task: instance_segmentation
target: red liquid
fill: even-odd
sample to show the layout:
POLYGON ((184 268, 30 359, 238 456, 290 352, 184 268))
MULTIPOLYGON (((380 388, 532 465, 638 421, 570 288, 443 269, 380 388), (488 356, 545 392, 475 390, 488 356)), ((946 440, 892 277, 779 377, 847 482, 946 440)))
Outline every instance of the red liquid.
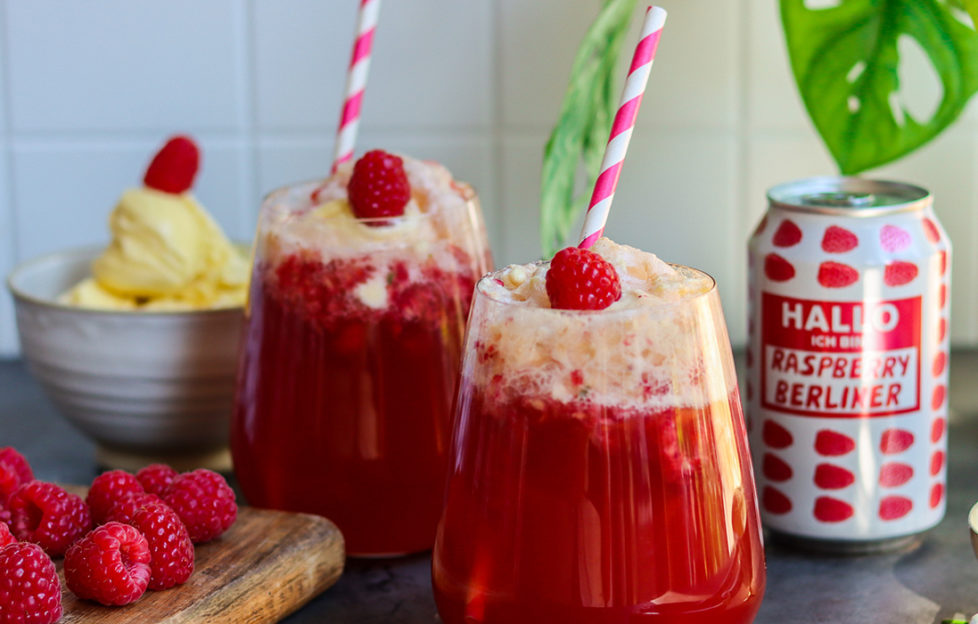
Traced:
POLYGON ((560 403, 548 398, 500 399, 468 387, 460 397, 458 440, 433 562, 433 580, 438 609, 445 624, 539 624, 543 623, 582 624, 641 622, 696 624, 746 624, 752 621, 761 602, 766 577, 746 443, 738 397, 706 407, 645 411, 560 403))
POLYGON ((423 268, 423 277, 409 280, 407 267, 399 263, 386 276, 388 307, 379 310, 366 307, 352 292, 378 270, 366 260, 321 262, 318 258, 292 256, 274 268, 259 263, 255 269, 231 435, 235 471, 248 501, 256 506, 320 514, 333 520, 344 534, 349 554, 394 554, 430 549, 441 508, 450 431, 450 408, 458 371, 465 320, 476 275, 446 274, 433 265, 423 268))

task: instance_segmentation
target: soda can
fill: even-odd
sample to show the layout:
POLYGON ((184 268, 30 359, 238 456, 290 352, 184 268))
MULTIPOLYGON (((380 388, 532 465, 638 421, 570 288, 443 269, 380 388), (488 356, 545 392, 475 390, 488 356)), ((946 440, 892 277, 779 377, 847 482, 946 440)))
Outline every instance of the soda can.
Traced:
POLYGON ((948 331, 951 244, 933 212, 931 194, 919 187, 901 183, 844 177, 820 177, 777 185, 768 192, 769 208, 749 242, 749 329, 747 398, 751 441, 763 522, 775 539, 825 552, 857 553, 893 550, 917 542, 923 532, 939 523, 945 512, 947 431, 948 331))

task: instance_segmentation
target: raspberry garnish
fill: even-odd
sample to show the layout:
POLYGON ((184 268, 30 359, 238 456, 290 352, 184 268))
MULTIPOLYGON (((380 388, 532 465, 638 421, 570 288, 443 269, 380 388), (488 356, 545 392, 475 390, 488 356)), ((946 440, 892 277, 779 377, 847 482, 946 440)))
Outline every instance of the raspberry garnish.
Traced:
POLYGON ((141 469, 136 473, 136 477, 142 486, 145 492, 162 496, 168 487, 179 474, 176 470, 169 466, 164 464, 151 464, 141 469))
POLYGON ((90 511, 86 503, 78 496, 71 494, 54 484, 38 481, 32 481, 19 487, 10 498, 8 507, 11 514, 11 526, 13 534, 21 541, 33 542, 41 546, 45 552, 54 557, 63 555, 70 545, 88 532, 92 525, 90 511))
POLYGON ((95 478, 90 487, 86 500, 91 512, 93 521, 97 525, 107 522, 109 513, 116 504, 126 499, 132 494, 144 492, 143 487, 136 477, 129 473, 122 470, 113 470, 104 473, 95 478))
POLYGON ((64 574, 67 587, 80 598, 93 600, 105 605, 125 605, 136 601, 145 593, 151 576, 150 564, 152 557, 147 540, 135 527, 116 522, 110 522, 97 528, 73 545, 65 555, 64 574))
POLYGON ((621 297, 620 279, 613 266, 598 254, 589 250, 573 247, 569 247, 555 253, 546 276, 546 289, 552 308, 561 309, 592 310, 605 309, 621 297))
POLYGON ((144 506, 151 503, 163 503, 163 500, 157 495, 144 492, 140 492, 131 494, 114 505, 106 517, 105 522, 114 521, 130 524, 138 511, 144 506))
MULTIPOLYGON (((411 191, 401 158, 381 150, 372 150, 363 155, 355 164, 348 185, 348 197, 354 213, 357 217, 362 219, 397 216, 402 215, 411 195, 411 191)), ((383 225, 385 222, 377 222, 370 225, 383 225)))
POLYGON ((153 158, 147 170, 143 181, 145 186, 157 190, 174 194, 180 194, 185 192, 193 186, 193 182, 199 167, 200 154, 197 146, 192 139, 186 136, 179 135, 170 138, 167 142, 153 158))
POLYGON ((180 474, 174 481, 164 496, 164 502, 174 510, 186 526, 191 539, 196 544, 213 540, 229 528, 236 518, 237 510, 234 493, 221 475, 206 469, 199 469, 192 472, 180 474))
POLYGON ((163 590, 185 583, 194 571, 194 547, 186 528, 178 516, 172 509, 162 502, 148 503, 137 511, 131 524, 146 537, 152 557, 151 562, 151 576, 148 589, 163 590))
POLYGON ((13 447, 2 447, 0 451, 0 507, 4 507, 13 491, 21 485, 34 479, 33 473, 26 459, 13 447))
POLYGON ((26 543, 16 543, 0 548, 0 624, 52 624, 62 617, 61 590, 55 566, 51 560, 38 545, 26 543))
POLYGON ((12 535, 8 526, 6 523, 0 522, 0 548, 1 548, 9 544, 17 542, 16 538, 12 535))

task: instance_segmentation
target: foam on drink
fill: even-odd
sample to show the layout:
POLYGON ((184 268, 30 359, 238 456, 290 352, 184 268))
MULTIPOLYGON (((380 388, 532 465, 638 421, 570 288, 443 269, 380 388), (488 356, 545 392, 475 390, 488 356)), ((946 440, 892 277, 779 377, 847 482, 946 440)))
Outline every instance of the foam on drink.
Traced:
POLYGON ((715 282, 708 275, 691 268, 667 264, 652 254, 602 238, 590 249, 615 266, 621 280, 622 298, 603 311, 551 310, 545 284, 549 262, 509 266, 481 280, 477 288, 492 300, 510 305, 487 305, 479 335, 485 337, 476 347, 477 357, 482 357, 480 378, 474 384, 491 384, 514 396, 540 394, 566 402, 578 400, 606 405, 652 407, 680 405, 697 406, 709 401, 726 400, 734 380, 715 379, 707 381, 705 396, 702 371, 713 363, 705 360, 720 357, 718 353, 702 350, 689 343, 693 335, 689 330, 705 306, 677 305, 702 296, 712 290, 715 282), (606 361, 594 362, 599 355, 606 361))
POLYGON ((397 261, 403 261, 408 268, 410 281, 419 281, 421 266, 434 263, 447 273, 472 271, 471 259, 459 251, 457 232, 465 232, 471 226, 476 194, 468 184, 455 181, 449 171, 438 163, 401 156, 411 189, 411 198, 404 210, 404 215, 376 220, 356 218, 347 198, 347 188, 353 168, 352 163, 343 164, 325 183, 313 182, 281 190, 281 201, 273 202, 262 216, 264 222, 260 229, 268 234, 258 240, 259 254, 270 265, 274 266, 283 258, 298 254, 318 255, 321 250, 328 250, 329 259, 347 259, 368 256, 377 269, 370 282, 357 293, 364 305, 373 308, 386 308, 385 283, 388 269, 397 261), (306 195, 309 201, 296 202, 294 197, 306 195), (371 221, 385 221, 383 226, 369 225, 371 221))
MULTIPOLYGON (((281 260, 298 254, 317 257, 326 249, 330 260, 368 257, 375 268, 369 280, 358 287, 355 294, 366 307, 377 309, 387 308, 387 287, 391 269, 396 263, 407 268, 407 282, 423 281, 422 267, 436 265, 445 273, 472 273, 474 260, 462 252, 458 243, 459 232, 468 232, 473 222, 473 211, 478 214, 476 193, 468 184, 454 180, 450 172, 438 163, 401 156, 411 188, 412 195, 402 216, 379 219, 360 219, 355 216, 347 198, 347 188, 352 171, 352 163, 343 164, 326 182, 312 182, 278 191, 280 202, 273 193, 259 229, 266 234, 258 239, 258 252, 268 266, 276 266, 281 260), (384 225, 370 225, 382 220, 384 225), (295 201, 304 196, 306 201, 295 201)), ((480 217, 476 222, 483 227, 480 217)))

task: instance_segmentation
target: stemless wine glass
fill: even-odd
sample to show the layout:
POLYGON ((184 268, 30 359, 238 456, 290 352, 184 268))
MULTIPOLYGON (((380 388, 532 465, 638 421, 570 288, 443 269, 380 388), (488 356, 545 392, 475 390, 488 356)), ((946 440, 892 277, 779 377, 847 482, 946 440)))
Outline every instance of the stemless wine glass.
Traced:
POLYGON ((557 310, 501 296, 506 270, 485 276, 478 284, 469 323, 458 395, 446 500, 433 555, 433 582, 439 613, 446 624, 632 623, 745 624, 754 620, 766 584, 763 551, 750 458, 730 349, 715 283, 704 273, 678 266, 679 274, 704 285, 698 292, 632 308, 597 311, 557 310))
MULTIPOLYGON (((324 187, 315 182, 294 185, 271 193, 262 204, 230 439, 236 474, 248 501, 258 506, 320 514, 333 520, 343 533, 349 555, 397 555, 431 548, 442 503, 453 396, 459 369, 464 328, 476 280, 490 268, 488 245, 477 197, 469 186, 453 182, 442 187, 412 187, 413 198, 427 210, 388 219, 356 219, 345 202, 346 179, 331 179, 324 187)), ((404 159, 409 170, 437 165, 404 159)))

